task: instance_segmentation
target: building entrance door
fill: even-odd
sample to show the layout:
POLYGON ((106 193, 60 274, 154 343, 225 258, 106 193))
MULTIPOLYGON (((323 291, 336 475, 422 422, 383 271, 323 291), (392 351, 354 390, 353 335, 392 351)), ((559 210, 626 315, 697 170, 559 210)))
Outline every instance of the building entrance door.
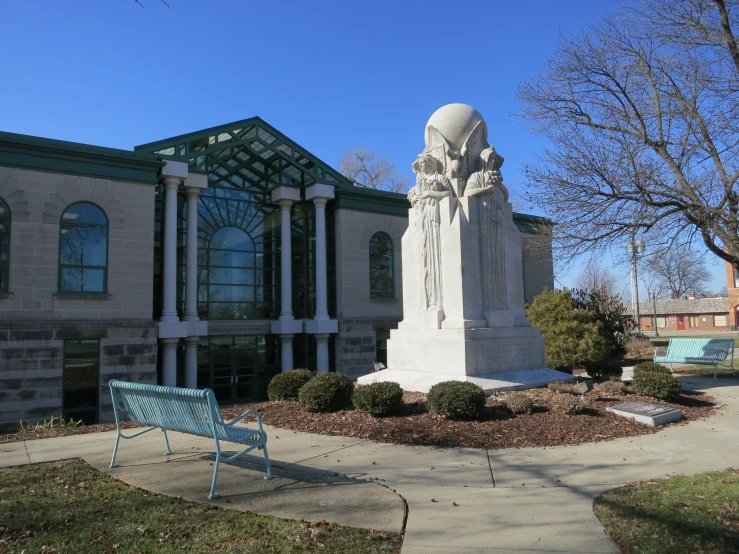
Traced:
POLYGON ((677 329, 681 331, 685 330, 685 317, 683 316, 678 316, 677 327, 677 329))
POLYGON ((198 346, 198 388, 211 388, 220 404, 234 404, 266 400, 266 388, 272 377, 279 372, 276 362, 274 337, 267 335, 245 335, 243 336, 217 336, 203 337, 198 346))

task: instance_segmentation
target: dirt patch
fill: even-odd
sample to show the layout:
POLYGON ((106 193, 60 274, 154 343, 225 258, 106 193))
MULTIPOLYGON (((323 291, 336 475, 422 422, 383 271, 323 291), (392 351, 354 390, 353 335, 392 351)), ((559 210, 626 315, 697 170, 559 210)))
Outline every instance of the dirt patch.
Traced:
MULTIPOLYGON (((685 392, 678 403, 669 403, 634 395, 613 398, 603 397, 595 390, 584 395, 588 408, 583 415, 569 416, 556 413, 551 406, 552 393, 546 389, 528 390, 535 402, 534 413, 514 416, 504 406, 500 397, 491 397, 487 400, 485 413, 481 421, 451 421, 427 412, 424 393, 408 393, 404 394, 405 412, 396 417, 376 418, 354 410, 347 410, 326 414, 309 413, 293 402, 266 402, 247 406, 259 411, 264 423, 286 429, 321 434, 346 436, 396 444, 454 447, 474 447, 497 448, 539 446, 572 445, 654 433, 660 429, 617 416, 605 411, 607 407, 625 402, 642 401, 661 404, 681 409, 685 417, 678 424, 706 417, 716 411, 717 403, 712 397, 704 393, 685 392)), ((222 409, 225 418, 233 418, 246 410, 245 405, 222 409)))
MULTIPOLYGON (((115 430, 116 426, 115 422, 109 422, 91 425, 82 425, 75 427, 43 427, 5 434, 0 434, 0 444, 12 442, 77 435, 96 433, 115 430)), ((130 428, 139 427, 139 425, 129 422, 122 422, 122 428, 130 428)))

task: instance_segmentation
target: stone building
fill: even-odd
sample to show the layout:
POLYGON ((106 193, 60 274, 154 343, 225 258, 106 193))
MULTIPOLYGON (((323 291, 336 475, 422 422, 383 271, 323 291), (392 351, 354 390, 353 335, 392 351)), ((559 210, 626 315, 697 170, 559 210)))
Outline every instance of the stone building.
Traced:
MULTIPOLYGON (((0 132, 0 429, 61 415, 91 422, 111 419, 112 411, 107 384, 111 378, 213 389, 222 404, 260 400, 271 377, 282 369, 302 367, 343 372, 353 378, 372 371, 374 362, 385 362, 384 347, 389 331, 402 319, 401 238, 407 226, 409 204, 405 195, 360 188, 258 117, 143 145, 127 151, 0 132)), ((526 301, 553 284, 551 246, 535 232, 546 220, 518 213, 513 218, 524 234, 523 270, 526 301)))

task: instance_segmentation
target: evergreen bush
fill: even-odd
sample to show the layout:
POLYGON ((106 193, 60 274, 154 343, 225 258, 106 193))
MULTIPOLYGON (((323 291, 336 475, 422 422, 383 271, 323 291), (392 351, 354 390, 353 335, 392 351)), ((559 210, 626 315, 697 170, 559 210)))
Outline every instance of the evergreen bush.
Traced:
POLYGON ((395 415, 401 410, 403 404, 402 399, 403 395, 403 391, 399 384, 394 382, 379 382, 356 387, 352 396, 352 403, 357 410, 368 413, 375 417, 379 417, 395 415))
POLYGON ((602 361, 588 362, 584 364, 589 376, 597 380, 606 380, 615 377, 620 378, 623 372, 622 367, 618 364, 609 360, 600 360, 602 361))
POLYGON ((589 311, 593 314, 596 321, 600 322, 603 335, 610 345, 612 353, 624 351, 628 340, 635 325, 635 319, 627 313, 627 309, 620 295, 611 293, 606 285, 601 286, 594 288, 577 289, 573 290, 573 301, 576 309, 589 311))
POLYGON ((303 386, 299 392, 299 401, 301 406, 310 412, 331 412, 350 407, 354 384, 346 375, 339 373, 320 373, 303 386))
POLYGON ((485 395, 482 388, 470 382, 454 381, 447 381, 432 386, 427 397, 427 405, 431 413, 442 415, 450 419, 477 419, 482 415, 485 404, 485 395))
POLYGON ((278 374, 274 376, 268 385, 267 390, 267 394, 270 401, 297 400, 300 388, 308 382, 315 376, 314 372, 307 369, 293 369, 278 374))
POLYGON ((547 366, 559 370, 566 369, 592 362, 600 362, 607 359, 611 351, 611 344, 602 336, 602 324, 596 320, 595 315, 589 310, 577 309, 569 291, 553 291, 546 288, 525 311, 532 324, 540 328, 545 343, 546 361, 547 366))

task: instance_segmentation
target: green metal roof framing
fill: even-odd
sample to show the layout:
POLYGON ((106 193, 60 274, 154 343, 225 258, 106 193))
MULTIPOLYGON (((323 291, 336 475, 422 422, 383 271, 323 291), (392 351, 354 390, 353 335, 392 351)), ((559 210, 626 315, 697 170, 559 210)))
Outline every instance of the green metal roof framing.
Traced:
POLYGON ((156 184, 159 169, 164 165, 156 156, 142 152, 136 152, 6 132, 0 132, 0 166, 12 167, 66 174, 80 175, 108 179, 151 184, 156 184))

